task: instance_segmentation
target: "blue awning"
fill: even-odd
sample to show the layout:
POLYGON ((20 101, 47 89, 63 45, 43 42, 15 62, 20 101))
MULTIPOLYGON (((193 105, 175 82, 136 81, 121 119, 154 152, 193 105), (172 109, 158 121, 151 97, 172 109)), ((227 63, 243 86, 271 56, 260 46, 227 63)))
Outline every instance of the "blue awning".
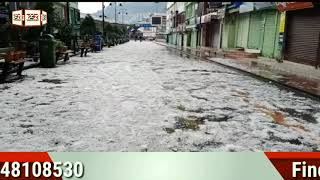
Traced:
POLYGON ((252 2, 244 2, 244 3, 240 5, 239 12, 240 13, 244 13, 249 12, 254 10, 254 3, 252 2))

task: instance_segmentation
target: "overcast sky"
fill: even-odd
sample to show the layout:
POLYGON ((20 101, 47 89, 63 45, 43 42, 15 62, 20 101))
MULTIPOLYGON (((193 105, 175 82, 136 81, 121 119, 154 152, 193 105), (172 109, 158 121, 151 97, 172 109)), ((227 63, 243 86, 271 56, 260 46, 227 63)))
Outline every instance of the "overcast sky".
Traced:
MULTIPOLYGON (((80 10, 80 12, 85 13, 94 13, 98 11, 98 10, 102 10, 102 2, 80 2, 79 1, 78 6, 80 10)), ((107 2, 103 3, 106 5, 104 6, 108 6, 110 4, 107 2)))

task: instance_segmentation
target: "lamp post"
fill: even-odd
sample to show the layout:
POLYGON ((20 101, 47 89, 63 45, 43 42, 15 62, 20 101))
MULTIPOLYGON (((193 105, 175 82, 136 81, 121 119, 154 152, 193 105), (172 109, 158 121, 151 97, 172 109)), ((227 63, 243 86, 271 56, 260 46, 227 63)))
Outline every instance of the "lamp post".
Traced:
POLYGON ((105 35, 104 32, 104 26, 105 22, 104 18, 106 17, 104 14, 104 8, 105 10, 104 2, 102 2, 102 16, 98 16, 101 17, 102 17, 102 35, 104 36, 105 35))
POLYGON ((124 24, 124 14, 127 15, 128 15, 127 11, 126 13, 127 9, 120 9, 118 13, 119 14, 123 15, 122 16, 122 24, 124 24))
MULTIPOLYGON (((117 2, 114 2, 115 12, 115 23, 117 23, 117 2)), ((122 6, 121 2, 120 4, 119 2, 119 6, 122 6)), ((112 6, 112 3, 108 4, 111 6, 112 6)))

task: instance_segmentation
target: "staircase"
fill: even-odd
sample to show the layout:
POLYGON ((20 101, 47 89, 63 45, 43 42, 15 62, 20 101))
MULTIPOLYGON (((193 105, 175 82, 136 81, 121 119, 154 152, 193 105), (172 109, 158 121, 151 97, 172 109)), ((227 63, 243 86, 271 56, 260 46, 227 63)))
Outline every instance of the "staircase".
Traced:
POLYGON ((226 55, 223 55, 227 58, 237 59, 246 58, 257 58, 260 54, 261 53, 257 50, 255 50, 240 48, 234 48, 236 49, 224 50, 224 54, 226 55))

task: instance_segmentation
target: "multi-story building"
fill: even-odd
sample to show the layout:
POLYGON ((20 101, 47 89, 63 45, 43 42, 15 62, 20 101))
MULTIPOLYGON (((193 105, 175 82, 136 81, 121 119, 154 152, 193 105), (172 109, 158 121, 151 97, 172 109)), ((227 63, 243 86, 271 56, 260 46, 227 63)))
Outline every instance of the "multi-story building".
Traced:
POLYGON ((184 41, 185 33, 185 2, 176 2, 176 9, 174 19, 176 30, 176 41, 177 46, 183 47, 185 45, 184 41))
POLYGON ((184 39, 185 39, 185 46, 188 47, 196 48, 198 44, 199 41, 198 40, 200 36, 197 25, 197 18, 198 2, 186 2, 185 7, 186 5, 186 22, 185 20, 186 27, 186 31, 184 39))
POLYGON ((175 30, 174 25, 173 18, 176 7, 174 2, 168 2, 167 5, 167 11, 166 26, 167 42, 167 43, 174 44, 176 43, 174 42, 176 42, 174 37, 173 34, 174 28, 175 30))
POLYGON ((181 2, 171 2, 167 4, 167 42, 179 46, 184 46, 196 48, 200 46, 226 50, 235 49, 249 53, 255 53, 268 58, 281 59, 311 65, 320 66, 320 22, 320 3, 316 2, 283 2, 279 3, 271 2, 185 2, 185 9, 181 6, 181 2))
POLYGON ((219 49, 221 46, 220 47, 221 41, 221 37, 222 33, 221 33, 224 14, 224 7, 222 3, 223 2, 201 2, 198 9, 199 13, 198 14, 200 18, 199 25, 200 23, 201 33, 201 38, 200 45, 206 47, 210 47, 215 49, 219 49))
POLYGON ((151 23, 153 27, 156 27, 156 38, 160 39, 164 39, 165 38, 164 36, 166 32, 166 14, 162 13, 154 13, 150 15, 151 23))

